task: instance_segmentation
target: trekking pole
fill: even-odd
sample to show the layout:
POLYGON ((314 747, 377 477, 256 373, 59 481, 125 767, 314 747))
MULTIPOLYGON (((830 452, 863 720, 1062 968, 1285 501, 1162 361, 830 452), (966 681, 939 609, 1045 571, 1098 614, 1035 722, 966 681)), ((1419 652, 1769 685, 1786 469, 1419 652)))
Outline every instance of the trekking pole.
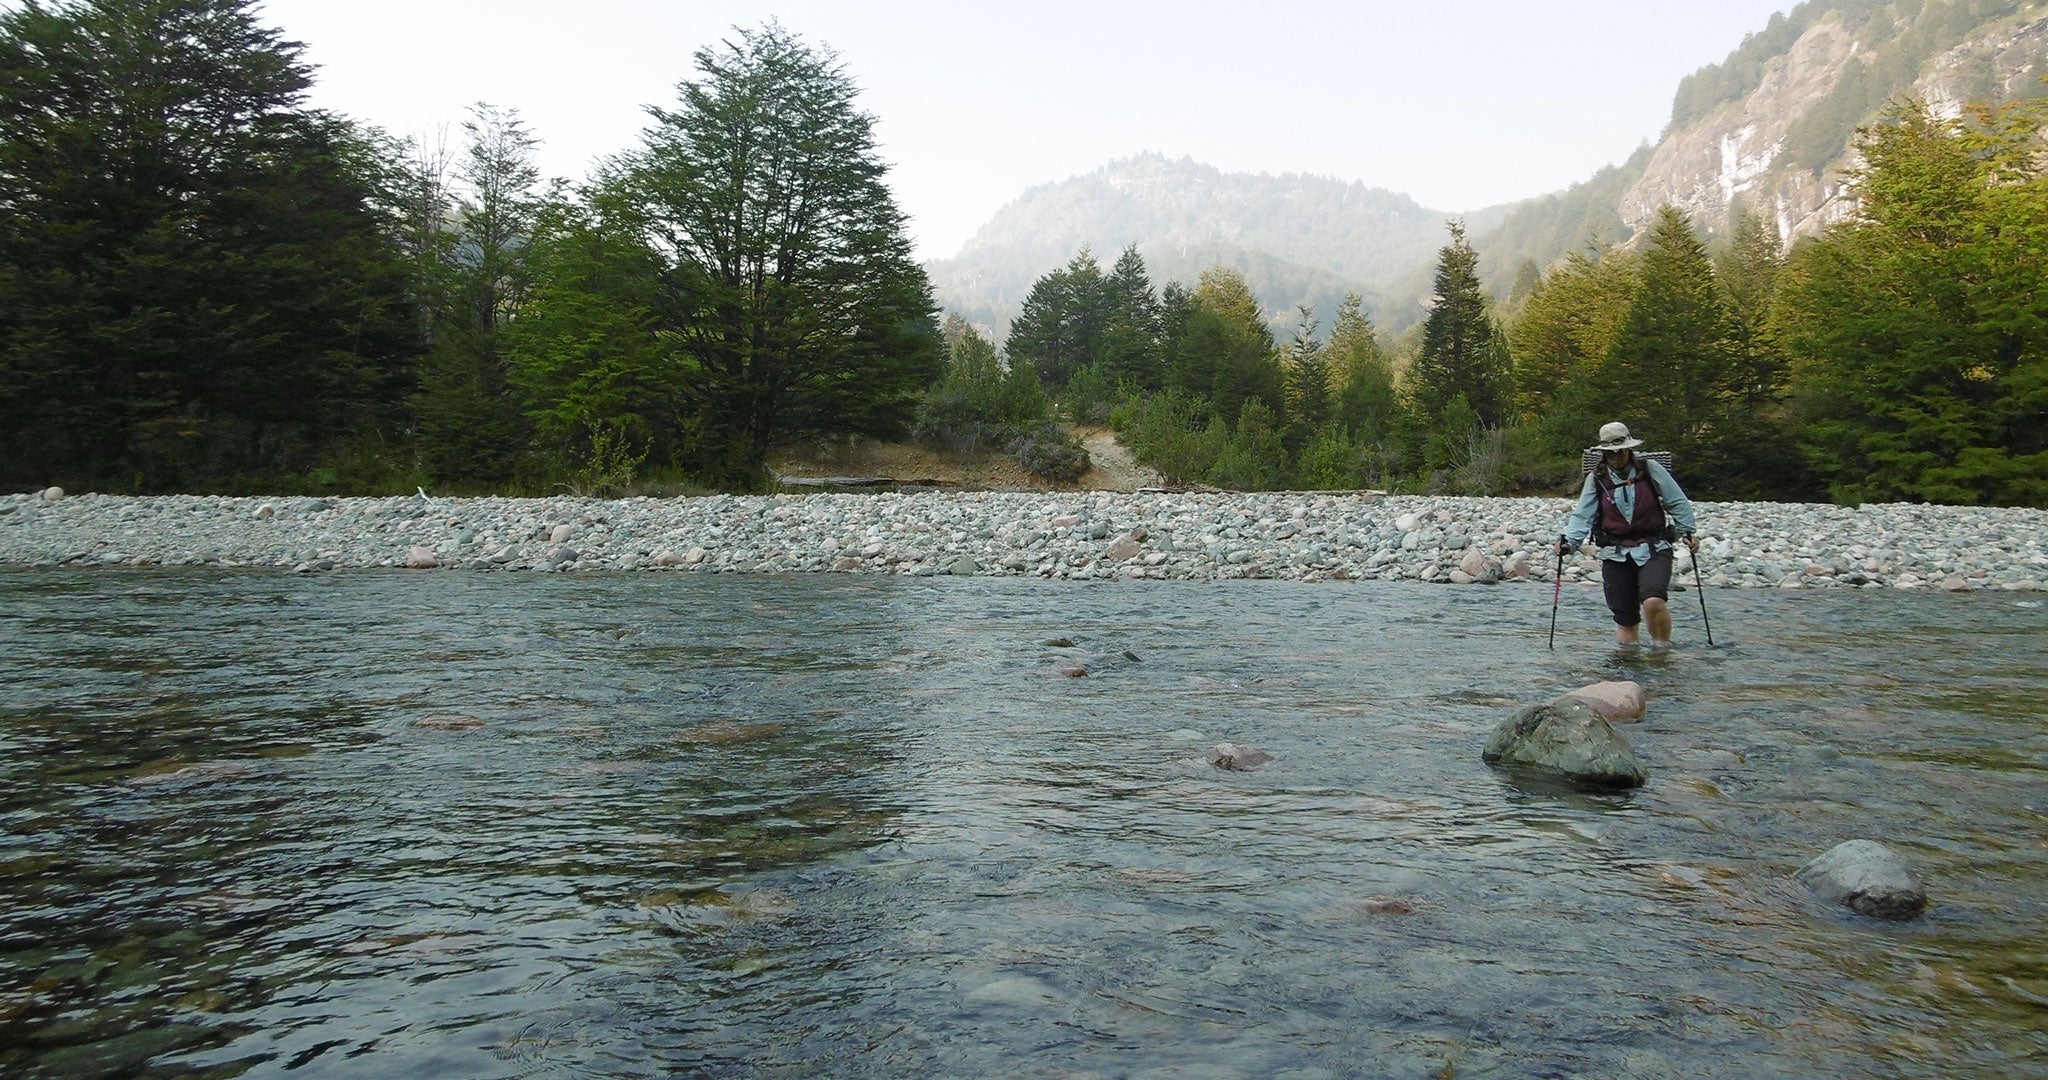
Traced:
POLYGON ((1549 648, 1554 651, 1555 629, 1560 596, 1561 595, 1562 569, 1565 556, 1566 537, 1561 534, 1557 546, 1557 567, 1554 576, 1553 607, 1550 625, 1549 648))
POLYGON ((1708 645, 1712 647, 1711 624, 1707 614, 1704 592, 1703 577, 1697 550, 1693 550, 1692 559, 1695 571, 1696 589, 1699 596, 1699 601, 1708 645))

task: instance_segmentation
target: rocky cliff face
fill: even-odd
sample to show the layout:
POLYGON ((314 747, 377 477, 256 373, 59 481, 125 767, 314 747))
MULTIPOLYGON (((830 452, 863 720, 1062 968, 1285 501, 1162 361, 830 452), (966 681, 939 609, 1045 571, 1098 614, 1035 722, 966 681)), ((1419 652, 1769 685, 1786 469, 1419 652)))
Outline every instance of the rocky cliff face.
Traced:
MULTIPOLYGON (((1787 160, 1788 139, 1849 78, 1877 79, 1875 50, 1835 14, 1806 29, 1789 51, 1770 62, 1759 86, 1740 101, 1728 104, 1681 131, 1666 132, 1640 178, 1624 192, 1617 211, 1628 227, 1639 230, 1665 202, 1686 211, 1698 227, 1715 232, 1727 226, 1734 203, 1768 209, 1787 239, 1813 234, 1855 212, 1855 197, 1847 176, 1857 163, 1846 149, 1818 170, 1787 160)), ((1947 115, 1960 115, 1970 102, 2005 101, 2042 92, 2041 77, 2048 74, 2048 11, 2038 6, 1979 29, 1925 62, 1907 87, 1882 86, 1882 97, 1910 96, 1926 100, 1947 115)))
MULTIPOLYGON (((1626 242, 1667 202, 1683 209, 1704 233, 1725 230, 1736 202, 1773 213, 1786 240, 1813 234, 1855 212, 1850 134, 1889 99, 1912 95, 1956 116, 1968 105, 2048 93, 2048 0, 1807 0, 1718 65, 1694 76, 1712 75, 1719 104, 1695 106, 1684 84, 1678 89, 1685 119, 1621 166, 1610 166, 1568 191, 1462 214, 1481 258, 1481 272, 1497 294, 1504 294, 1524 260, 1546 265, 1594 238, 1626 242)), ((1311 304, 1327 319, 1346 291, 1360 292, 1381 329, 1398 332, 1419 319, 1447 213, 1421 207, 1405 195, 1328 178, 1234 174, 1154 154, 1117 161, 1092 174, 1028 190, 983 227, 956 258, 928 264, 940 303, 1000 339, 1033 283, 1088 245, 1106 268, 1126 244, 1137 244, 1157 285, 1175 279, 1191 285, 1203 269, 1220 263, 1242 270, 1284 338, 1296 304, 1311 304)))

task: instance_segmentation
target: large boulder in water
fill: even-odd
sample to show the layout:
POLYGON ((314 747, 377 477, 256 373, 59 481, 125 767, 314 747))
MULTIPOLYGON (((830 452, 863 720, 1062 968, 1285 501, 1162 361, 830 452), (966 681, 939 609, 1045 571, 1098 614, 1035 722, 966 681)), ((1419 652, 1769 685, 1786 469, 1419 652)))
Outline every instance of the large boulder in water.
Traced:
POLYGON ((1481 755, 1484 761, 1510 769, 1537 772, 1559 777, 1575 784, 1604 789, 1626 789, 1642 785, 1648 773, 1624 738, 1593 707, 1581 700, 1567 696, 1530 707, 1500 723, 1488 739, 1481 755))
POLYGON ((1897 920, 1914 918, 1924 909, 1928 900, 1921 884, 1904 859, 1878 842, 1860 839, 1844 842, 1803 866, 1795 875, 1796 880, 1822 897, 1872 917, 1897 920))

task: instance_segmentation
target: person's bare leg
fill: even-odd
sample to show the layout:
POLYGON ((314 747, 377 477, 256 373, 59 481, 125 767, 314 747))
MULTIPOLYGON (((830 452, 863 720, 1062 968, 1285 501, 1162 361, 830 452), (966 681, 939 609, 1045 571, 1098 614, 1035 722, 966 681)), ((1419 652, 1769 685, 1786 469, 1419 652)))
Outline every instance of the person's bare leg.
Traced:
POLYGON ((1649 629, 1652 644, 1656 646, 1669 646, 1672 629, 1672 616, 1667 602, 1663 599, 1652 597, 1643 600, 1643 613, 1649 629))
POLYGON ((1634 625, 1617 625, 1617 642, 1622 645, 1632 645, 1638 643, 1639 638, 1638 627, 1634 625))

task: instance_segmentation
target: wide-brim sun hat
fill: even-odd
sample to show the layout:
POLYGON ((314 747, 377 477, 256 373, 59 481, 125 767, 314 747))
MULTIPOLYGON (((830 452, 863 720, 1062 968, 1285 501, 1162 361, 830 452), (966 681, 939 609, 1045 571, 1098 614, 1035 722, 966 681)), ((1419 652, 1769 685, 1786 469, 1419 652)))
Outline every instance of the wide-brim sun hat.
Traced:
POLYGON ((1642 445, 1642 440, 1631 437, 1627 426, 1620 422, 1611 422, 1603 425, 1598 434, 1599 442, 1588 449, 1604 452, 1610 452, 1629 449, 1642 445))

